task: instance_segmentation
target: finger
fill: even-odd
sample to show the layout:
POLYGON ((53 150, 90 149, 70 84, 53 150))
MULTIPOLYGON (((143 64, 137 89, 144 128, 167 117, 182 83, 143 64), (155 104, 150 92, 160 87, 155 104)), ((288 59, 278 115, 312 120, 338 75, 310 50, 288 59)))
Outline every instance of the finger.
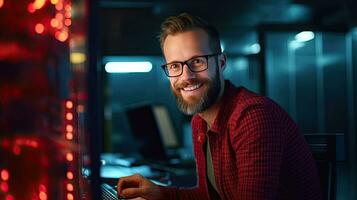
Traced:
POLYGON ((122 190, 120 194, 119 195, 124 198, 136 198, 141 197, 143 193, 143 189, 141 188, 129 188, 122 190))

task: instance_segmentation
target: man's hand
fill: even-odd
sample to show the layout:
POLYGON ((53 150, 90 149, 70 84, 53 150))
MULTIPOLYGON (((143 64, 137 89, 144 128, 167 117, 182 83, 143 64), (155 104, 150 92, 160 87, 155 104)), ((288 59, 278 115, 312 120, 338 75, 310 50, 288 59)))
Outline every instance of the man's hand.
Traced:
POLYGON ((139 174, 135 174, 135 175, 120 178, 117 185, 117 190, 119 198, 127 198, 125 199, 137 198, 139 199, 140 197, 144 199, 150 200, 155 199, 153 200, 158 200, 163 199, 163 196, 158 186, 150 181, 139 174))

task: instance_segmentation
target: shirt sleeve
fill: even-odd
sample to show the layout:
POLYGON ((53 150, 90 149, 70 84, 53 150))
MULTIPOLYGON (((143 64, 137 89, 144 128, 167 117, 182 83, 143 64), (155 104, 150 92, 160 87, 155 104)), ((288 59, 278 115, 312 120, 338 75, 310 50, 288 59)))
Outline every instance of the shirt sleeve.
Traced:
POLYGON ((283 131, 282 124, 275 115, 277 114, 270 108, 266 105, 254 105, 245 109, 237 121, 236 127, 234 131, 232 144, 236 154, 236 163, 238 171, 238 178, 237 199, 244 200, 271 200, 276 199, 279 185, 279 178, 285 142, 285 136, 283 131))
POLYGON ((191 188, 182 188, 170 187, 166 187, 160 186, 160 190, 165 198, 165 199, 170 200, 179 200, 183 199, 188 200, 203 200, 208 199, 204 191, 202 191, 199 187, 191 188))

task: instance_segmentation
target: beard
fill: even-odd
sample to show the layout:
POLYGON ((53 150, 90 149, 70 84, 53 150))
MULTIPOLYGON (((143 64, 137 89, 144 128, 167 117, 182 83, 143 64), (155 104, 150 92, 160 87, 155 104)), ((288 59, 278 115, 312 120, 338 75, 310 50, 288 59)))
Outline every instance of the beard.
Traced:
MULTIPOLYGON (((193 99, 192 100, 191 102, 187 102, 183 97, 180 90, 178 91, 177 91, 173 88, 171 88, 175 97, 176 97, 177 105, 180 111, 188 115, 192 115, 194 114, 203 112, 214 104, 218 98, 221 88, 221 83, 219 77, 218 67, 217 66, 216 75, 211 79, 199 79, 197 78, 190 81, 190 84, 203 84, 203 87, 205 84, 207 88, 203 95, 197 98, 193 99)), ((187 83, 183 83, 177 88, 182 88, 182 86, 189 84, 187 83)))

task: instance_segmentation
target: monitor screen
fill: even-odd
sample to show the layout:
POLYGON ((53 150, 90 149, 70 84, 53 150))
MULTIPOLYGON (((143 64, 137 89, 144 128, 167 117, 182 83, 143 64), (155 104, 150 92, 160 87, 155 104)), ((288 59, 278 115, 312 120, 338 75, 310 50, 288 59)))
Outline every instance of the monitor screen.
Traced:
POLYGON ((144 159, 147 160, 165 161, 168 159, 167 152, 167 148, 173 147, 177 147, 178 143, 171 120, 166 108, 161 105, 146 105, 132 108, 126 110, 126 112, 129 126, 135 140, 139 152, 144 159))

